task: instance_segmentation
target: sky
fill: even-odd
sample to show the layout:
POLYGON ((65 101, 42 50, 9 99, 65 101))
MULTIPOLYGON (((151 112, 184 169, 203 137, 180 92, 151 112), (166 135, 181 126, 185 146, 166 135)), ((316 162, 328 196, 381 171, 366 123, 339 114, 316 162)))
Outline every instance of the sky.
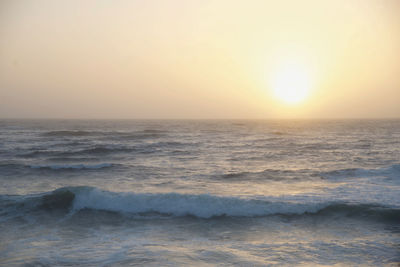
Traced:
POLYGON ((222 0, 215 1, 171 0, 62 1, 58 0, 0 0, 0 118, 163 119, 258 119, 281 118, 400 118, 400 0, 347 0, 327 1, 321 0, 283 1, 252 0, 244 1, 222 0))

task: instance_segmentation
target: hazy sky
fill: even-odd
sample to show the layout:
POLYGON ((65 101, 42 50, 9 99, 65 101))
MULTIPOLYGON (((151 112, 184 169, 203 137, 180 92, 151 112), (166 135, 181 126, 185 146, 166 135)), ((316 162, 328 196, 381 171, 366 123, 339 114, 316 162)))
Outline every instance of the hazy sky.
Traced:
POLYGON ((62 118, 324 118, 400 117, 400 0, 273 1, 262 0, 258 1, 206 0, 114 1, 0 0, 0 117, 7 118, 31 117, 62 118), (298 103, 289 104, 277 98, 274 92, 274 77, 287 75, 279 69, 283 62, 298 62, 309 80, 308 97, 298 103))

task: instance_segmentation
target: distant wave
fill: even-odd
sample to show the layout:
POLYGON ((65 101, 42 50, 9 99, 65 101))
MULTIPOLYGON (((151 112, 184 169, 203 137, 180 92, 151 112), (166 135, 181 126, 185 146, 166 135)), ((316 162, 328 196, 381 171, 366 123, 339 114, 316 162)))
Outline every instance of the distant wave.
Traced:
POLYGON ((66 169, 97 169, 108 168, 113 166, 113 164, 109 163, 102 163, 100 164, 95 164, 91 165, 87 164, 63 164, 43 165, 31 165, 30 168, 35 169, 49 169, 53 170, 66 169))
POLYGON ((400 164, 395 164, 388 167, 379 168, 375 169, 351 168, 335 170, 330 171, 321 173, 322 176, 329 179, 340 178, 362 177, 381 176, 385 176, 391 178, 400 178, 400 164))
POLYGON ((128 131, 124 132, 120 131, 94 131, 72 130, 62 130, 50 131, 42 133, 41 135, 47 137, 72 137, 95 136, 101 136, 115 138, 131 139, 154 138, 162 136, 166 134, 167 132, 163 130, 151 129, 144 129, 146 130, 132 131, 128 131))
POLYGON ((118 164, 109 163, 87 164, 45 164, 31 165, 15 162, 6 162, 0 164, 0 169, 1 173, 5 174, 9 173, 14 174, 19 171, 22 171, 28 169, 35 170, 33 169, 40 170, 92 170, 108 168, 114 167, 118 164))
POLYGON ((334 170, 326 172, 319 172, 308 169, 287 170, 271 169, 267 169, 260 171, 253 171, 233 172, 227 173, 217 176, 217 178, 225 180, 236 180, 251 179, 274 180, 278 181, 282 180, 286 180, 310 179, 314 177, 321 177, 329 179, 354 178, 360 177, 364 177, 383 176, 394 179, 400 178, 400 164, 395 164, 388 167, 374 169, 352 168, 334 170))
POLYGON ((42 134, 44 136, 54 137, 71 136, 86 136, 93 135, 97 134, 97 132, 89 131, 81 131, 75 130, 77 131, 71 130, 60 130, 58 131, 49 131, 42 134))
POLYGON ((232 172, 223 174, 219 176, 220 179, 227 180, 233 180, 252 179, 257 180, 255 179, 268 180, 274 180, 278 181, 290 179, 290 180, 303 179, 308 179, 312 177, 316 176, 316 174, 307 169, 291 170, 267 169, 260 171, 256 171, 232 172))
MULTIPOLYGON (((18 202, 20 209, 43 210, 56 210, 68 212, 77 212, 81 210, 99 210, 122 213, 143 215, 150 214, 157 214, 171 216, 192 216, 200 218, 208 218, 224 216, 255 217, 274 215, 292 215, 325 216, 335 214, 342 214, 346 216, 358 216, 363 219, 369 218, 387 221, 400 221, 400 209, 387 207, 371 204, 356 204, 329 202, 318 202, 302 203, 267 201, 234 197, 226 197, 204 194, 200 195, 169 193, 165 194, 125 193, 119 193, 100 190, 92 187, 66 187, 50 192, 34 196, 24 196, 20 197, 24 203, 18 202)), ((10 199, 5 200, 5 196, 0 196, 0 202, 7 202, 8 208, 10 205, 10 199)))
POLYGON ((1 162, 0 165, 0 171, 4 171, 11 170, 11 171, 19 168, 23 168, 27 166, 26 165, 11 161, 9 162, 1 162))
POLYGON ((106 155, 120 153, 129 153, 133 152, 135 153, 144 154, 153 153, 161 150, 165 148, 179 148, 184 149, 187 147, 193 147, 198 143, 171 142, 173 141, 158 141, 160 142, 144 143, 134 145, 108 144, 100 144, 89 146, 77 148, 75 146, 71 146, 67 145, 59 147, 58 150, 47 150, 43 149, 31 151, 30 152, 20 153, 18 156, 22 158, 29 158, 50 157, 53 159, 56 157, 66 158, 67 157, 87 156, 106 155))
POLYGON ((76 151, 69 151, 64 153, 64 154, 69 155, 78 154, 76 155, 85 154, 106 154, 118 152, 129 152, 134 150, 134 148, 118 146, 105 146, 99 145, 101 146, 96 146, 85 149, 80 150, 76 151))
POLYGON ((72 150, 68 149, 62 150, 37 150, 22 154, 18 156, 25 158, 33 158, 45 156, 54 158, 55 157, 68 157, 72 156, 93 155, 102 155, 114 153, 126 153, 131 152, 137 150, 133 147, 123 146, 101 145, 91 146, 86 148, 82 148, 77 150, 72 150))

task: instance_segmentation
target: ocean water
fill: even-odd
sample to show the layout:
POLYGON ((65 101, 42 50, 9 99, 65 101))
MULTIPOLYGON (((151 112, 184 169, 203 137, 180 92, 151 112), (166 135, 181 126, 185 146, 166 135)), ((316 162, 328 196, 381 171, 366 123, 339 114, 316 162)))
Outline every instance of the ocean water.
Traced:
POLYGON ((0 120, 0 266, 276 266, 398 266, 400 262, 400 120, 336 120, 200 121, 12 120, 0 120))

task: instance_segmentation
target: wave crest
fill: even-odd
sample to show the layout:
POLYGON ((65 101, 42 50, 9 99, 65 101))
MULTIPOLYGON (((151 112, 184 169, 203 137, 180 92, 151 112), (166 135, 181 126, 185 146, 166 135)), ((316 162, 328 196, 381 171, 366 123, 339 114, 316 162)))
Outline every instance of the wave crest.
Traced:
MULTIPOLYGON (((359 217, 363 219, 370 218, 386 221, 396 222, 400 220, 400 208, 390 208, 372 204, 355 204, 331 202, 295 202, 271 201, 218 196, 205 194, 198 195, 173 193, 161 194, 131 193, 119 193, 101 190, 91 187, 66 187, 34 197, 22 197, 23 201, 30 201, 22 204, 24 208, 33 206, 46 211, 70 211, 74 213, 83 210, 98 210, 122 213, 143 215, 148 214, 159 214, 171 216, 192 216, 200 218, 208 218, 224 216, 241 217, 258 217, 272 215, 290 215, 325 216, 335 214, 359 217)), ((3 202, 5 196, 1 196, 1 202, 3 202)))

